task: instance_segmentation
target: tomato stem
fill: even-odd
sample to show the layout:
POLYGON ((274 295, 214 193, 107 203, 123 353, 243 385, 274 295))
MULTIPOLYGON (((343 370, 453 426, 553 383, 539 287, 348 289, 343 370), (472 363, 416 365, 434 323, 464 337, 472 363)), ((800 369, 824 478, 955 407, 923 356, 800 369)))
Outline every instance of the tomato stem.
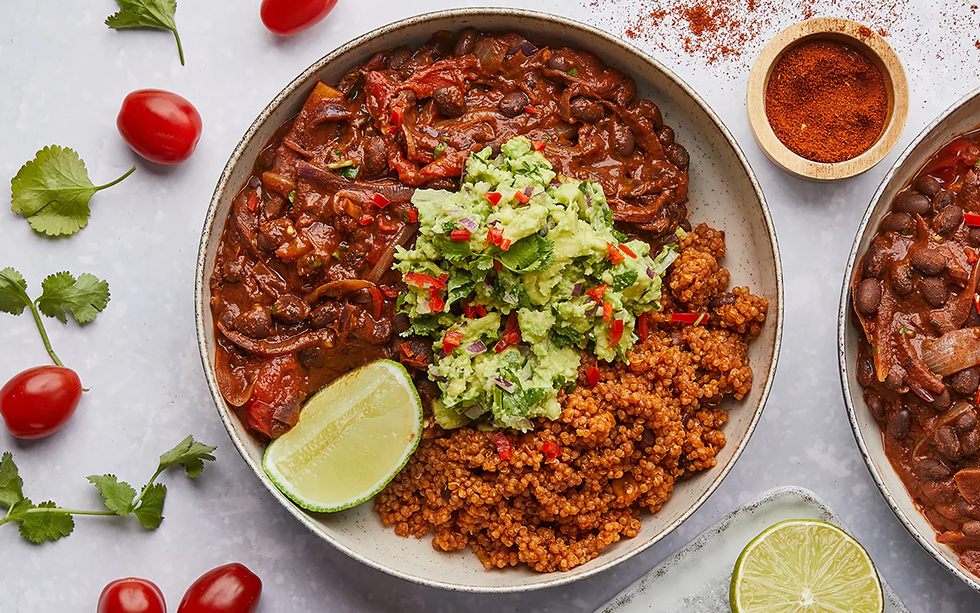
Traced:
POLYGON ((119 183, 125 179, 129 176, 136 170, 135 164, 131 169, 115 180, 111 182, 101 186, 95 187, 96 191, 100 191, 113 186, 119 183))

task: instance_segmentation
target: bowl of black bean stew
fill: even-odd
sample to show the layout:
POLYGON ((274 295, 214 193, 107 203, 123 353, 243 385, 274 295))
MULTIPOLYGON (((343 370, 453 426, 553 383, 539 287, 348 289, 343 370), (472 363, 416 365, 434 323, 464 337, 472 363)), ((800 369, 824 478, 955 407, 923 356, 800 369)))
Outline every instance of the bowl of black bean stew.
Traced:
POLYGON ((895 514, 917 541, 951 572, 980 592, 980 312, 980 89, 950 108, 920 135, 886 176, 865 216, 851 253, 840 306, 839 357, 845 400, 856 437, 875 482, 895 514))

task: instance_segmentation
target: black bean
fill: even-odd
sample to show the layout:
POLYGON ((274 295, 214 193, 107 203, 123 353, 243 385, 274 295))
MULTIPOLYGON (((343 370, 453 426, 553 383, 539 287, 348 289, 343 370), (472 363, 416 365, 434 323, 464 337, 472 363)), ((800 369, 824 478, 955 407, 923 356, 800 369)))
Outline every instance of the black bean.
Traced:
POLYGON ((881 396, 879 393, 873 390, 866 390, 864 397, 865 402, 874 417, 879 420, 885 419, 887 412, 887 403, 881 396))
POLYGON ((962 527, 962 531, 965 536, 976 537, 980 537, 980 521, 972 520, 964 523, 962 527))
POLYGON ((856 307, 860 313, 866 316, 871 316, 876 313, 881 299, 882 291, 880 283, 877 279, 869 278, 863 280, 856 289, 854 298, 856 307))
POLYGON ((935 394, 933 401, 929 405, 935 412, 940 412, 948 410, 952 405, 953 401, 950 393, 948 389, 946 389, 940 394, 935 394))
POLYGON ((459 87, 452 85, 437 88, 433 93, 432 97, 439 112, 446 117, 453 118, 460 116, 465 112, 466 108, 465 100, 463 91, 459 87))
POLYGON ((914 225, 914 219, 907 213, 897 212, 893 212, 884 217, 880 225, 880 229, 885 232, 900 232, 911 230, 914 225))
POLYGON ((888 421, 887 427, 888 433, 898 440, 904 437, 910 432, 912 422, 912 417, 911 413, 908 409, 903 407, 894 413, 888 421))
POLYGON ((914 191, 906 190, 897 195, 893 202, 893 207, 896 211, 908 213, 912 215, 924 215, 930 211, 930 200, 924 195, 914 191))
POLYGON ((328 302, 314 309, 311 315, 311 324, 316 328, 324 328, 336 321, 340 314, 342 309, 336 302, 328 302))
POLYGON ((968 238, 970 243, 974 246, 980 246, 980 227, 971 227, 968 232, 968 238))
POLYGON ((239 315, 234 321, 234 326, 235 330, 250 338, 257 339, 265 338, 270 334, 272 325, 271 316, 268 308, 262 305, 255 304, 250 310, 239 315))
POLYGON ((953 472, 951 468, 939 460, 931 457, 917 459, 913 461, 913 469, 917 476, 926 480, 935 482, 942 481, 949 478, 953 472))
POLYGON ((888 262, 888 253, 880 238, 876 238, 871 244, 867 252, 864 257, 862 266, 865 277, 882 279, 888 262))
POLYGON ((720 404, 724 396, 720 393, 702 397, 701 402, 702 406, 716 406, 720 404))
MULTIPOLYGON (((980 368, 974 367, 957 372, 949 377, 950 384, 956 392, 972 399, 980 386, 980 368)), ((972 418, 976 421, 975 416, 972 418)))
POLYGON ((670 126, 663 126, 658 135, 658 140, 660 141, 661 145, 665 147, 670 145, 674 143, 675 134, 673 130, 670 126))
POLYGON ((911 265, 906 261, 901 261, 896 263, 892 266, 891 275, 891 284, 897 294, 904 296, 911 294, 914 289, 914 274, 911 265))
POLYGON ((857 379, 861 385, 867 387, 876 381, 874 365, 871 359, 866 358, 859 360, 857 367, 857 379))
POLYGON ((937 275, 943 272, 947 265, 947 257, 935 250, 924 248, 920 248, 912 252, 909 261, 911 266, 920 272, 926 275, 937 275))
POLYGON ((375 177, 384 173, 387 169, 387 156, 385 143, 380 136, 370 136, 364 142, 364 147, 363 172, 368 177, 375 177))
POLYGON ((955 423, 957 430, 964 433, 971 431, 977 426, 977 419, 973 410, 966 410, 958 418, 955 423))
POLYGON ((553 70, 564 72, 571 70, 574 66, 570 58, 567 57, 563 54, 553 53, 546 62, 547 67, 553 70))
POLYGON ((944 208, 937 213, 933 219, 932 224, 933 229, 940 235, 944 237, 949 237, 958 229, 963 222, 964 216, 963 210, 959 206, 952 205, 944 208))
POLYGON ((630 156, 634 152, 635 146, 635 141, 633 133, 630 128, 620 121, 613 121, 611 125, 611 132, 614 150, 619 156, 626 157, 630 156))
POLYGON ((905 375, 903 371, 898 368, 892 368, 882 383, 885 388, 894 391, 898 390, 903 386, 905 379, 905 375))
POLYGON ((921 280, 919 286, 920 291, 923 297, 928 304, 935 308, 939 308, 947 302, 949 295, 945 281, 937 277, 928 277, 921 280))
POLYGON ((955 201, 954 195, 950 192, 945 192, 945 191, 938 194, 932 201, 932 208, 934 212, 938 212, 947 207, 952 205, 955 201))
POLYGON ((225 309, 219 319, 220 323, 228 329, 232 330, 235 329, 234 321, 240 314, 240 309, 238 305, 234 303, 228 303, 225 309))
POLYGON ((468 28, 460 32, 459 38, 457 40, 454 47, 454 55, 458 57, 471 54, 478 36, 478 32, 474 29, 468 28))
POLYGON ((311 309, 308 303, 304 300, 290 294, 286 294, 279 297, 275 302, 271 310, 272 315, 278 320, 288 324, 294 325, 303 321, 310 313, 311 309))
POLYGON ((943 426, 935 432, 936 447, 942 454, 955 463, 962 458, 962 454, 961 447, 958 435, 952 427, 948 426, 943 426))
POLYGON ((664 148, 665 152, 666 158, 681 170, 688 168, 690 161, 690 156, 686 149, 680 145, 675 143, 664 148))
POLYGON ((514 91, 504 96, 499 103, 500 112, 506 116, 512 118, 521 114, 525 111, 525 107, 529 104, 529 100, 526 94, 521 91, 514 91))
POLYGON ((709 308, 714 310, 735 304, 737 298, 735 294, 731 292, 728 292, 720 294, 713 297, 709 303, 709 308))
POLYGON ((626 77, 622 83, 622 85, 615 90, 612 95, 613 101, 623 107, 628 107, 632 101, 636 91, 635 81, 630 77, 626 77))
POLYGON ((597 100, 584 96, 576 96, 570 100, 570 110, 572 117, 581 121, 589 123, 595 123, 601 120, 605 115, 605 107, 597 100))
POLYGON ((914 189, 932 199, 941 189, 941 185, 938 180, 928 175, 925 175, 918 178, 914 183, 914 189))
POLYGON ((965 457, 974 457, 980 449, 980 433, 976 430, 972 430, 965 433, 960 437, 961 449, 962 452, 965 457))
POLYGON ((384 68, 391 70, 400 70, 413 55, 412 49, 406 46, 400 46, 393 50, 384 61, 384 68))

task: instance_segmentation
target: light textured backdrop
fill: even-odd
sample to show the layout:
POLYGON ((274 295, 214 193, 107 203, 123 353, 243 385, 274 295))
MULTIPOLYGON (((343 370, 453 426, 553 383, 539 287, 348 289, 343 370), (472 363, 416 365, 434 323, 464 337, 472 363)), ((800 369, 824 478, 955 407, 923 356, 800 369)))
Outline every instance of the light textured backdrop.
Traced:
MULTIPOLYGON (((945 613, 980 610, 980 597, 947 573, 913 541, 888 510, 869 477, 850 432, 841 397, 835 353, 835 321, 842 273, 856 226, 880 178, 900 151, 933 117, 980 82, 980 49, 963 37, 963 19, 976 19, 976 10, 950 18, 938 4, 891 1, 907 16, 888 38, 907 66, 912 91, 909 120, 900 145, 881 165, 859 178, 833 185, 810 184, 785 175, 768 163, 751 138, 744 109, 744 89, 753 55, 713 65, 657 45, 649 49, 697 89, 734 132, 758 173, 772 209, 781 244, 786 282, 786 327, 779 371, 771 399, 752 442, 730 476, 704 507, 672 536, 619 568, 571 586, 524 595, 474 596, 418 587, 359 565, 306 531, 269 497, 232 448, 207 393, 194 338, 192 292, 195 253, 208 199, 229 152, 258 112, 295 74, 336 46, 385 22, 457 4, 440 0, 344 0, 321 25, 292 39, 279 40, 265 30, 258 17, 258 0, 180 0, 177 17, 188 65, 181 67, 169 32, 110 32, 101 21, 116 9, 112 0, 5 2, 0 7, 0 175, 4 182, 41 147, 55 143, 77 149, 96 184, 112 180, 136 162, 137 174, 93 199, 90 226, 69 240, 48 241, 34 235, 24 221, 0 207, 0 267, 11 265, 23 272, 36 292, 41 278, 54 271, 91 272, 110 281, 112 302, 96 323, 85 328, 48 323, 53 344, 92 390, 71 422, 57 437, 26 444, 0 433, 0 450, 13 450, 31 498, 96 509, 100 501, 84 476, 107 471, 140 483, 154 471, 157 455, 189 433, 218 446, 219 461, 193 482, 176 473, 163 477, 170 490, 162 529, 147 534, 133 521, 78 518, 75 535, 37 548, 22 541, 13 526, 0 528, 0 611, 22 613, 93 611, 102 586, 116 578, 135 575, 151 578, 165 590, 172 612, 188 584, 212 566, 238 560, 252 568, 266 583, 260 612, 502 611, 589 612, 741 502, 777 484, 808 486, 832 504, 872 554, 880 570, 914 612, 945 613), (192 100, 204 118, 204 136, 194 157, 181 167, 160 169, 136 159, 117 135, 114 115, 127 92, 144 86, 171 89, 192 100)), ((29 317, 0 314, 0 381, 48 360, 29 317)), ((628 25, 631 5, 528 0, 507 4, 564 14, 620 33, 628 25)), ((776 15, 752 43, 757 47, 793 19, 776 15)), ((816 14, 851 15, 841 7, 820 10, 816 14)))

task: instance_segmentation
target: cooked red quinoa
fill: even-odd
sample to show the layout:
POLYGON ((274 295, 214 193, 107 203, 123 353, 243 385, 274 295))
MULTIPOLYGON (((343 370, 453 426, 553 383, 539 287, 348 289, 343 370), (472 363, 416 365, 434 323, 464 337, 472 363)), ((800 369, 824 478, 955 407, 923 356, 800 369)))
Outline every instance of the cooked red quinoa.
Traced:
POLYGON ((722 429, 729 411, 717 405, 725 396, 741 400, 751 389, 752 373, 746 354, 749 341, 759 334, 769 303, 742 287, 726 292, 730 274, 717 263, 725 253, 724 234, 701 225, 681 243, 681 255, 667 276, 664 311, 654 317, 650 337, 629 354, 630 363, 598 364, 600 383, 589 389, 584 371, 595 363, 586 357, 579 373, 578 387, 560 397, 564 412, 557 421, 538 420, 535 429, 527 434, 506 433, 514 448, 510 459, 502 460, 490 434, 466 427, 446 432, 429 419, 419 448, 408 465, 374 501, 381 518, 400 535, 420 537, 432 532, 434 548, 448 552, 470 546, 486 568, 526 565, 537 572, 566 571, 595 558, 605 546, 640 533, 642 512, 656 513, 669 498, 678 479, 715 466, 717 454, 726 443, 722 429), (706 324, 678 326, 669 323, 671 312, 709 312, 706 324), (544 451, 554 453, 556 444, 560 455, 549 460, 544 451))

